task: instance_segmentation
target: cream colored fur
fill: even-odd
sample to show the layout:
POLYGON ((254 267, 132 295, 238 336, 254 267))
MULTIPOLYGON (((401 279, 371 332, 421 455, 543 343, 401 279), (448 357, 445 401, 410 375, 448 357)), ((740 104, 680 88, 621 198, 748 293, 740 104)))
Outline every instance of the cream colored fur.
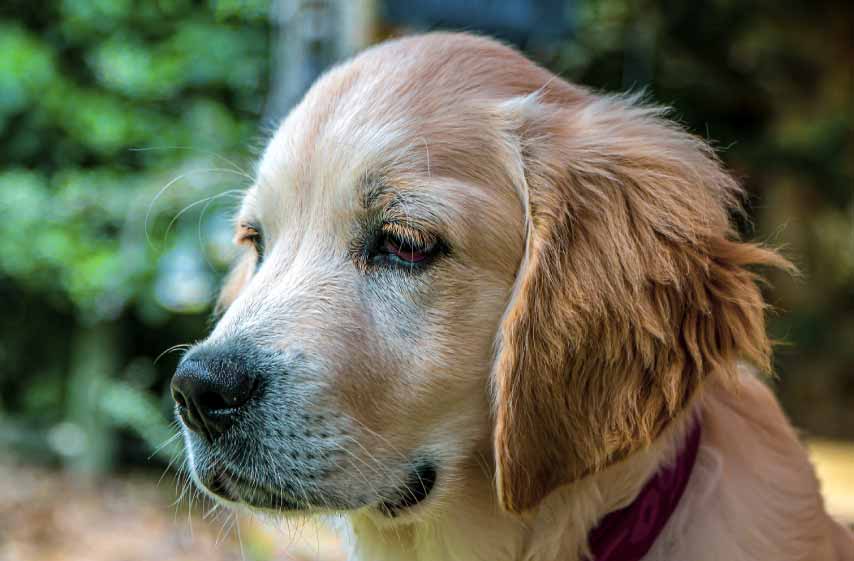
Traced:
MULTIPOLYGON (((661 561, 854 560, 854 544, 849 533, 826 515, 813 469, 804 450, 769 389, 745 368, 741 375, 739 393, 720 387, 709 387, 694 407, 704 429, 697 463, 682 501, 645 560, 661 561)), ((629 503, 652 472, 673 457, 683 431, 681 426, 669 429, 651 448, 603 472, 556 491, 537 508, 521 517, 501 512, 492 490, 492 484, 486 474, 474 475, 470 493, 445 502, 440 515, 403 527, 381 528, 365 517, 355 516, 338 525, 357 560, 469 561, 479 559, 539 561, 576 561, 584 558, 587 534, 602 515, 629 503)), ((688 415, 677 424, 685 425, 688 415)))
POLYGON ((587 555, 587 534, 604 515, 631 502, 652 473, 675 457, 689 423, 698 418, 704 428, 697 464, 681 503, 646 558, 650 561, 777 561, 854 559, 852 537, 826 515, 812 466, 795 433, 758 373, 770 366, 770 346, 764 330, 764 304, 751 266, 790 266, 772 250, 740 241, 729 219, 742 193, 705 143, 666 120, 662 111, 632 98, 597 95, 562 80, 494 41, 461 34, 433 34, 383 44, 331 71, 317 83, 271 139, 237 221, 264 232, 264 262, 248 247, 220 296, 221 317, 206 346, 249 339, 290 365, 249 425, 232 428, 234 449, 190 450, 196 463, 210 457, 232 462, 262 488, 286 481, 319 503, 335 500, 342 508, 309 508, 309 514, 325 515, 344 535, 354 561, 577 561, 587 555), (420 273, 380 270, 358 256, 371 213, 384 217, 384 228, 406 228, 447 240, 450 251, 420 273), (392 519, 376 508, 405 483, 415 457, 434 460, 439 478, 426 501, 392 519), (234 452, 252 436, 269 450, 297 451, 299 460, 234 452), (318 449, 341 453, 336 463, 306 454, 318 449), (310 437, 286 436, 309 427, 310 437))

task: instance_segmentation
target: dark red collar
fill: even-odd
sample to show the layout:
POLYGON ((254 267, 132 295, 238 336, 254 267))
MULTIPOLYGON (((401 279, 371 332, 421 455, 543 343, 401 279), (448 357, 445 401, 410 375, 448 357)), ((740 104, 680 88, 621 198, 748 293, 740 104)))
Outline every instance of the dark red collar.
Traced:
POLYGON ((635 500, 626 507, 608 514, 590 534, 589 541, 593 561, 639 561, 650 549, 679 503, 686 487, 694 466, 699 446, 701 431, 699 422, 695 422, 694 428, 690 431, 681 450, 673 463, 662 467, 643 487, 635 500))

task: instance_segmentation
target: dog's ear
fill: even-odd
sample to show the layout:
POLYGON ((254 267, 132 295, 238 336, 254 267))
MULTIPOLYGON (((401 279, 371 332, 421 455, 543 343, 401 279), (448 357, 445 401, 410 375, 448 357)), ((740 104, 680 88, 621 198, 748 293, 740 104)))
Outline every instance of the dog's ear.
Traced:
POLYGON ((214 308, 214 317, 219 318, 236 299, 243 288, 250 278, 256 265, 256 257, 251 251, 244 249, 239 256, 226 277, 214 308))
POLYGON ((750 265, 791 266, 782 256, 760 246, 740 242, 730 222, 730 213, 738 208, 741 188, 722 168, 709 146, 662 117, 662 112, 626 98, 587 97, 576 102, 553 104, 541 97, 531 96, 502 104, 521 161, 519 182, 526 208, 527 232, 526 249, 511 299, 501 323, 494 374, 496 423, 494 439, 499 499, 506 511, 521 512, 534 506, 556 487, 598 471, 649 444, 668 421, 684 409, 706 376, 735 379, 737 360, 746 360, 767 371, 771 348, 765 332, 764 303, 750 265))

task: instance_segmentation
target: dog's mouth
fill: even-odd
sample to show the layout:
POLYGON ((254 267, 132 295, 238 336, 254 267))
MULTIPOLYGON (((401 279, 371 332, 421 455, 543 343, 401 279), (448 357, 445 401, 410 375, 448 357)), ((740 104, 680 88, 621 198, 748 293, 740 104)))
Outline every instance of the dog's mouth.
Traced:
POLYGON ((244 504, 252 507, 280 511, 290 511, 305 510, 307 505, 281 492, 276 491, 259 484, 248 481, 224 468, 220 468, 212 473, 203 483, 205 488, 216 497, 231 502, 244 504))
POLYGON ((404 511, 412 508, 426 499, 435 485, 437 478, 437 472, 435 467, 432 463, 426 462, 416 466, 412 471, 404 484, 399 490, 395 498, 385 501, 379 507, 380 511, 388 517, 394 518, 404 511))
MULTIPOLYGON (((206 491, 217 499, 231 503, 236 503, 269 511, 284 512, 304 512, 319 508, 343 509, 360 508, 355 505, 340 504, 336 506, 322 499, 315 503, 306 496, 304 500, 296 499, 296 490, 287 488, 281 489, 274 489, 262 483, 247 479, 233 470, 222 466, 218 466, 214 469, 205 470, 204 476, 199 472, 198 481, 206 491)), ((428 461, 414 465, 402 485, 390 496, 375 506, 387 518, 395 518, 426 500, 435 487, 438 475, 435 465, 428 461)))

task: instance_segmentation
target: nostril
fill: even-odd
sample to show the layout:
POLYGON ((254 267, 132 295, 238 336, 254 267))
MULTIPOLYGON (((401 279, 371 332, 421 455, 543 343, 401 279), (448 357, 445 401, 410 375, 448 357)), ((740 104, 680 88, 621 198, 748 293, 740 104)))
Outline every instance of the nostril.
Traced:
POLYGON ((173 399, 180 408, 187 408, 187 402, 183 394, 179 391, 172 387, 172 395, 173 399))
POLYGON ((210 413, 218 412, 218 411, 230 409, 232 406, 228 404, 225 398, 222 394, 210 391, 199 394, 198 399, 197 398, 198 406, 204 411, 210 413))
POLYGON ((233 423, 243 405, 247 403, 255 390, 257 380, 254 374, 243 361, 237 361, 229 357, 208 352, 197 353, 193 356, 187 355, 177 369, 172 381, 172 396, 178 407, 178 414, 187 428, 211 441, 227 430, 233 423))

